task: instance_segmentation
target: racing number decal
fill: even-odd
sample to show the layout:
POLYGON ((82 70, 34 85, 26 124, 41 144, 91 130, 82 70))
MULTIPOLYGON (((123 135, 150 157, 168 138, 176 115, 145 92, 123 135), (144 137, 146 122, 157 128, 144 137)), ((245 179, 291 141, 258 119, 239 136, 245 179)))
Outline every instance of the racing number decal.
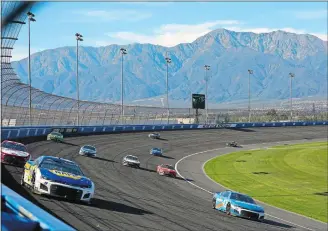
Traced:
POLYGON ((26 174, 24 174, 27 179, 27 183, 30 184, 32 184, 32 178, 34 171, 36 167, 36 165, 32 166, 25 166, 28 167, 24 169, 25 173, 26 174))
POLYGON ((56 170, 50 170, 51 172, 59 176, 67 177, 70 178, 75 179, 79 179, 82 177, 80 176, 74 175, 69 173, 56 170))

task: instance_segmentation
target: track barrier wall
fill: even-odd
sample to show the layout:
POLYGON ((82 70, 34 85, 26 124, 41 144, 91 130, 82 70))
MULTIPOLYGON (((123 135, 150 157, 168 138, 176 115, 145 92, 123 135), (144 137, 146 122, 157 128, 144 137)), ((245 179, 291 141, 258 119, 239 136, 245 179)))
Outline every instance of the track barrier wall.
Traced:
POLYGON ((57 131, 62 133, 66 136, 72 136, 108 133, 132 132, 155 131, 180 130, 208 129, 233 128, 243 128, 266 127, 273 127, 296 126, 305 126, 328 125, 328 121, 320 121, 318 122, 282 122, 260 123, 237 123, 207 124, 183 124, 161 125, 120 125, 98 126, 33 126, 11 127, 2 127, 1 132, 1 140, 12 139, 19 139, 29 137, 35 137, 46 136, 53 131, 57 131))
POLYGON ((21 196, 6 186, 1 184, 2 195, 1 196, 2 203, 1 222, 1 230, 6 231, 18 230, 31 231, 52 231, 57 230, 74 231, 75 229, 56 218, 21 196))

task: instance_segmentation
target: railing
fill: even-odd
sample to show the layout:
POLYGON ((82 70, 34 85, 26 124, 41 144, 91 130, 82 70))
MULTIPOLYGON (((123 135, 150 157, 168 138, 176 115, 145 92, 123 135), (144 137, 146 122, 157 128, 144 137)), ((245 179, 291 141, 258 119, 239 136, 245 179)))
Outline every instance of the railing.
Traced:
POLYGON ((135 132, 155 131, 176 130, 210 129, 235 128, 269 127, 299 126, 307 126, 328 125, 328 121, 322 121, 318 122, 282 122, 260 123, 232 123, 210 124, 183 124, 161 125, 118 125, 96 126, 38 126, 16 127, 2 127, 1 140, 12 139, 18 139, 26 137, 46 137, 50 132, 55 131, 62 132, 64 136, 69 135, 80 135, 89 134, 110 133, 135 132))
POLYGON ((2 202, 1 221, 1 230, 6 231, 13 230, 36 231, 36 230, 43 231, 52 231, 57 230, 74 231, 75 229, 54 217, 48 213, 24 198, 6 186, 1 183, 1 198, 2 202))
MULTIPOLYGON (((194 109, 171 109, 169 120, 165 110, 158 108, 146 108, 143 113, 140 107, 138 111, 129 111, 122 117, 118 112, 114 113, 108 110, 102 111, 80 110, 80 125, 99 125, 144 124, 150 125, 157 124, 192 124, 196 122, 196 115, 194 109)), ((25 126, 30 125, 34 126, 55 125, 77 125, 77 112, 69 110, 56 110, 32 109, 32 124, 29 124, 29 110, 25 107, 2 106, 2 126, 25 126)), ((198 123, 216 124, 224 122, 248 122, 248 111, 244 109, 239 109, 229 110, 224 109, 220 110, 209 110, 208 121, 203 110, 199 110, 198 123)), ((288 117, 289 111, 284 109, 259 109, 252 112, 251 122, 275 122, 288 121, 288 117)), ((324 110, 316 110, 316 112, 301 110, 295 110, 293 114, 293 121, 326 121, 328 118, 328 113, 324 110)))

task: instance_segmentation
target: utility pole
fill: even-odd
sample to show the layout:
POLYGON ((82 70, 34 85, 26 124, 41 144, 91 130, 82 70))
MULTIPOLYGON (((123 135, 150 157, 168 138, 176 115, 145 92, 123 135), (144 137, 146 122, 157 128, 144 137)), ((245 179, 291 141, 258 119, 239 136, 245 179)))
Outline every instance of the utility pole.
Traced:
POLYGON ((289 73, 290 79, 290 120, 291 122, 293 118, 293 114, 292 99, 292 80, 295 76, 295 74, 291 73, 289 73))
POLYGON ((120 50, 121 54, 121 117, 123 122, 124 112, 124 86, 123 69, 123 56, 127 54, 127 50, 125 48, 121 48, 120 50))
POLYGON ((81 34, 77 33, 75 34, 77 43, 76 46, 76 80, 77 96, 77 126, 81 125, 80 124, 79 117, 79 107, 80 109, 79 100, 80 102, 79 95, 79 83, 78 66, 78 61, 79 55, 78 50, 79 46, 77 45, 79 45, 79 41, 83 41, 82 37, 84 37, 81 34))
POLYGON ((210 66, 208 65, 204 65, 205 71, 205 77, 204 77, 206 85, 205 88, 205 98, 206 114, 206 124, 208 124, 208 103, 209 105, 208 100, 208 80, 209 80, 207 75, 207 71, 211 70, 210 69, 210 66))
POLYGON ((36 16, 33 13, 29 12, 27 13, 28 17, 28 70, 29 88, 29 125, 32 126, 32 94, 31 77, 31 59, 30 54, 31 56, 30 43, 30 23, 36 21, 34 17, 36 16))
POLYGON ((250 82, 250 78, 251 80, 250 75, 254 74, 253 73, 253 70, 248 69, 250 70, 248 70, 249 75, 248 78, 249 76, 248 81, 248 115, 249 113, 248 118, 249 116, 248 121, 249 122, 251 122, 251 93, 250 82))
POLYGON ((169 89, 168 74, 168 67, 171 62, 172 62, 171 58, 169 58, 167 52, 166 53, 166 58, 165 56, 166 64, 166 93, 167 109, 167 123, 169 124, 170 115, 169 102, 169 89))

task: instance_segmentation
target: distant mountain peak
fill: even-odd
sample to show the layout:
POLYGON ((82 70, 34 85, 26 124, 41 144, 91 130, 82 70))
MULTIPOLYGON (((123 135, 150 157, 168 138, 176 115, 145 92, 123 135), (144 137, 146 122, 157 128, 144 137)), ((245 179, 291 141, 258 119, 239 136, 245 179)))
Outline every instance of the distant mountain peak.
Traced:
MULTIPOLYGON (((204 93, 205 89, 204 74, 204 63, 211 66, 209 86, 208 90, 211 103, 225 102, 237 100, 247 99, 247 69, 254 69, 251 84, 252 98, 271 99, 289 98, 288 77, 289 72, 295 73, 294 91, 295 97, 318 96, 327 95, 327 43, 311 35, 300 35, 283 31, 275 31, 268 33, 237 32, 220 28, 200 37, 191 43, 183 43, 173 47, 166 47, 150 44, 144 44, 136 43, 123 46, 129 50, 124 59, 125 101, 131 101, 141 99, 158 97, 166 93, 166 63, 164 57, 167 50, 173 62, 168 67, 170 98, 182 102, 190 99, 190 93, 204 93)), ((81 99, 95 101, 116 102, 120 100, 121 67, 119 45, 111 45, 103 47, 81 47, 79 60, 80 86, 81 99)), ((76 66, 76 48, 72 46, 43 51, 32 55, 32 66, 33 86, 50 93, 74 98, 76 90, 75 82, 76 66)), ((13 66, 23 82, 27 82, 27 58, 18 62, 13 62, 13 66)))

